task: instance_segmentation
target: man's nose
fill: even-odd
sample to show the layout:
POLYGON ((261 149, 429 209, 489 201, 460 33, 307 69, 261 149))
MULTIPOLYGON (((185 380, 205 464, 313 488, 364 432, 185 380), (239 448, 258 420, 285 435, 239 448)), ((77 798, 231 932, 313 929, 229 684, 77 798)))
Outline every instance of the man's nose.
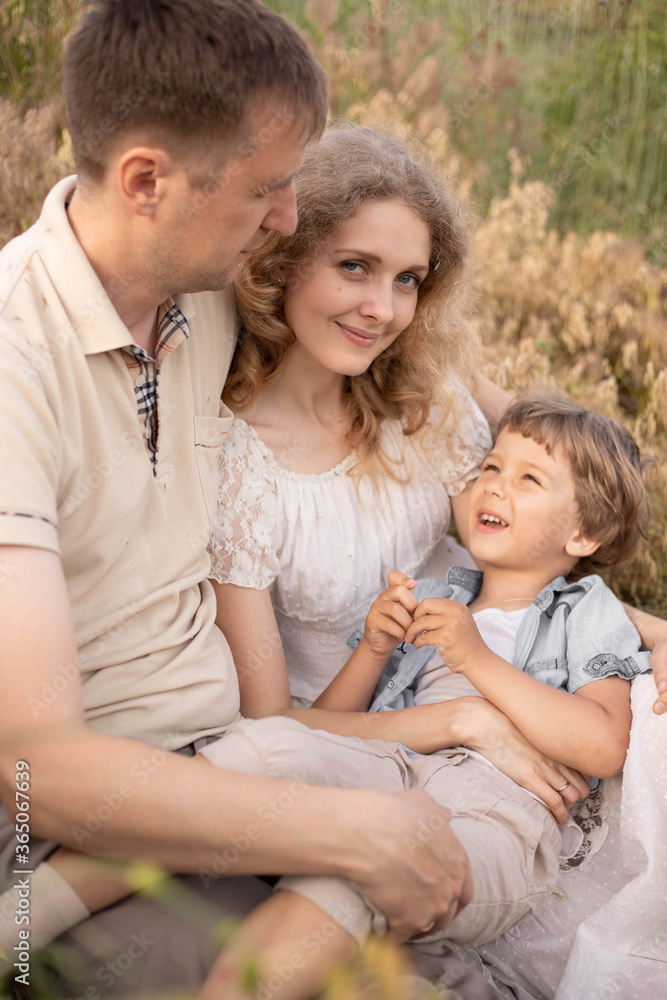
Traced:
POLYGON ((291 182, 288 186, 274 193, 273 204, 262 223, 262 228, 276 231, 284 236, 288 236, 295 232, 297 224, 297 208, 294 182, 291 182))

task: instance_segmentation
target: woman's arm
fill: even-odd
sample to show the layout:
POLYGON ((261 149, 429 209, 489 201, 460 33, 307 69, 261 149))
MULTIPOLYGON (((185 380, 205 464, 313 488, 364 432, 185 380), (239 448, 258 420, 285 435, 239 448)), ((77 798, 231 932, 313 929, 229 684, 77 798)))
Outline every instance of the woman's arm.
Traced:
POLYGON ((438 703, 382 712, 356 713, 298 708, 281 710, 278 714, 287 715, 314 729, 320 729, 345 736, 399 742, 418 752, 427 754, 451 747, 465 746, 479 751, 500 770, 522 786, 543 799, 559 822, 567 822, 567 809, 588 793, 588 785, 579 773, 559 763, 536 749, 503 714, 484 698, 471 696, 438 703), (568 782, 561 793, 555 792, 568 782))
POLYGON ((484 376, 478 374, 475 396, 477 402, 488 422, 494 436, 499 421, 512 399, 511 395, 496 385, 484 376))
POLYGON ((422 602, 415 612, 415 623, 408 629, 406 640, 418 647, 435 644, 443 660, 452 671, 464 674, 481 693, 508 717, 539 750, 586 774, 607 777, 617 773, 623 766, 628 745, 631 721, 629 681, 613 676, 584 685, 574 694, 552 687, 522 671, 490 650, 483 641, 470 609, 459 602, 432 597, 422 602))
POLYGON ((216 623, 229 643, 238 676, 241 702, 241 713, 247 718, 258 718, 277 713, 279 709, 290 706, 290 698, 287 668, 281 640, 270 596, 268 590, 257 590, 212 581, 217 603, 216 623))
POLYGON ((667 712, 667 621, 656 617, 624 603, 623 606, 626 613, 639 633, 645 648, 652 650, 651 663, 659 696, 653 706, 654 713, 659 715, 667 712))

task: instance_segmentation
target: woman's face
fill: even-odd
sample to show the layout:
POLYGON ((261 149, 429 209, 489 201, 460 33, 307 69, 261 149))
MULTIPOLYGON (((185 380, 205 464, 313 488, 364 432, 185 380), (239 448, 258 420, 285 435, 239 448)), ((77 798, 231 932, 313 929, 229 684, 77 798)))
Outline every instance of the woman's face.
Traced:
POLYGON ((412 209, 397 201, 372 201, 366 203, 322 248, 315 260, 306 263, 288 280, 285 292, 285 317, 296 338, 292 351, 303 352, 328 371, 351 376, 363 373, 412 321, 417 305, 419 285, 428 272, 432 242, 427 225, 412 209))

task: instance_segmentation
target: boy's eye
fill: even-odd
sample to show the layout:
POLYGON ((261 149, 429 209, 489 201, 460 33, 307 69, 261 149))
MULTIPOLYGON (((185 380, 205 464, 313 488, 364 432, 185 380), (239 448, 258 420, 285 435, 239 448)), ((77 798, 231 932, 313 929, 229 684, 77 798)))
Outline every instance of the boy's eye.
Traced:
POLYGON ((537 485, 541 485, 540 481, 534 475, 530 474, 525 474, 525 478, 537 484, 537 485))
POLYGON ((491 471, 498 472, 499 470, 497 466, 490 462, 486 462, 482 467, 482 472, 491 471))

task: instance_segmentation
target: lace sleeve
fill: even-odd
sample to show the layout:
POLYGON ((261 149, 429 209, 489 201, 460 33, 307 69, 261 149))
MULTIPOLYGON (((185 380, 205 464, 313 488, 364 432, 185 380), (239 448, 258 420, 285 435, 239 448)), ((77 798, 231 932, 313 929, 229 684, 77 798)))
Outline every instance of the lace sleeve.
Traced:
POLYGON ((209 547, 211 562, 210 577, 220 583, 229 583, 253 589, 266 589, 276 577, 280 569, 277 553, 279 542, 276 487, 263 447, 247 424, 236 418, 218 457, 219 481, 217 511, 209 547))
POLYGON ((488 423, 479 407, 471 395, 462 389, 462 394, 458 408, 460 417, 450 431, 446 422, 444 429, 444 444, 440 470, 440 474, 450 497, 454 497, 461 493, 468 482, 479 475, 483 459, 490 451, 492 444, 492 438, 488 423))

